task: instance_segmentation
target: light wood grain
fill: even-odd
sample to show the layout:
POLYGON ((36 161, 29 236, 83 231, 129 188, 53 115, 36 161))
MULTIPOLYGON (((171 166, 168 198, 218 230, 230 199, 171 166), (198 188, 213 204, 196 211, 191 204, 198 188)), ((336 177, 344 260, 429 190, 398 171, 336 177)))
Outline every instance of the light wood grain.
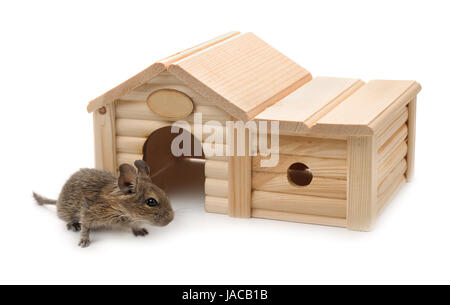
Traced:
POLYGON ((406 142, 402 142, 399 146, 380 163, 378 167, 378 183, 379 183, 384 180, 389 173, 402 159, 406 157, 407 153, 407 146, 406 142))
POLYGON ((192 88, 238 119, 246 121, 252 118, 266 108, 277 102, 310 80, 312 76, 307 71, 271 47, 253 34, 245 33, 231 38, 219 44, 174 63, 169 66, 168 70, 192 88))
POLYGON ((206 178, 205 181, 205 194, 210 196, 226 198, 228 197, 228 182, 227 180, 219 179, 206 178))
POLYGON ((193 112, 194 106, 192 101, 189 96, 179 91, 171 89, 162 89, 154 92, 150 94, 147 100, 147 105, 152 112, 162 117, 172 119, 182 119, 188 116, 193 112))
POLYGON ((117 163, 120 165, 125 163, 128 164, 133 165, 136 160, 143 160, 143 155, 141 154, 136 154, 122 153, 118 153, 117 156, 117 163))
POLYGON ((322 177, 338 179, 347 179, 347 161, 341 159, 319 158, 304 156, 279 155, 279 161, 277 165, 273 167, 261 167, 261 161, 268 158, 258 155, 252 158, 252 171, 287 174, 288 167, 295 163, 304 163, 312 172, 314 177, 322 177))
POLYGON ((137 137, 147 137, 153 132, 159 129, 164 127, 171 126, 171 122, 159 121, 136 120, 124 119, 116 119, 116 130, 118 136, 137 137))
POLYGON ((377 189, 377 196, 380 197, 398 180, 400 176, 404 176, 405 173, 407 168, 407 163, 405 159, 402 159, 392 170, 386 177, 379 185, 377 189))
POLYGON ((224 214, 228 214, 228 199, 226 198, 216 197, 210 196, 206 196, 205 199, 205 208, 206 212, 213 213, 224 214))
POLYGON ((94 114, 94 124, 95 146, 95 156, 96 168, 106 170, 115 173, 117 169, 116 155, 115 120, 115 109, 114 104, 110 104, 105 106, 106 113, 102 114, 97 110, 94 114))
MULTIPOLYGON (((281 154, 302 156, 309 156, 321 158, 347 159, 347 144, 346 140, 339 140, 310 137, 296 136, 291 136, 279 135, 279 151, 281 154)), ((271 148, 271 139, 270 135, 266 135, 267 147, 271 148)))
POLYGON ((252 209, 252 217, 258 218, 271 219, 285 221, 304 223, 311 224, 330 226, 341 227, 346 227, 346 222, 345 218, 336 218, 320 216, 300 214, 296 213, 288 213, 284 212, 267 210, 259 209, 252 209))
POLYGON ((360 89, 318 121, 312 130, 318 132, 348 135, 373 135, 396 110, 405 106, 421 89, 419 84, 413 81, 399 81, 375 80, 368 83, 360 89))
MULTIPOLYGON (((179 119, 173 118, 164 117, 152 112, 147 106, 145 102, 128 101, 124 101, 120 100, 117 104, 116 115, 117 113, 117 118, 130 119, 144 120, 167 121, 175 121, 179 119)), ((202 113, 202 122, 214 121, 218 121, 221 125, 225 126, 224 122, 230 117, 227 113, 215 106, 207 106, 199 105, 195 107, 194 112, 198 113, 202 113)), ((194 114, 191 114, 182 120, 192 123, 194 122, 194 114)))
POLYGON ((239 34, 239 32, 230 32, 186 50, 175 54, 155 63, 141 72, 95 99, 90 102, 87 108, 89 113, 103 106, 111 103, 120 97, 126 95, 134 89, 146 83, 156 76, 165 71, 170 64, 176 61, 187 57, 233 37, 239 34))
POLYGON ((326 178, 314 177, 310 185, 304 186, 300 186, 294 185, 288 180, 287 173, 282 174, 258 172, 252 172, 252 189, 256 190, 292 194, 307 195, 327 198, 346 199, 347 194, 346 190, 347 180, 339 180, 326 178))
POLYGON ((268 108, 255 117, 259 120, 277 121, 284 122, 282 125, 284 129, 300 133, 306 131, 315 124, 318 120, 335 107, 364 84, 362 81, 355 79, 326 77, 317 77, 287 96, 277 103, 268 108))
POLYGON ((245 147, 245 156, 239 156, 237 148, 238 138, 236 129, 230 127, 227 132, 233 133, 233 142, 234 140, 233 149, 233 155, 228 157, 228 168, 229 176, 228 181, 229 187, 229 191, 228 195, 229 199, 229 216, 241 218, 251 218, 251 182, 252 167, 251 158, 248 145, 249 143, 249 132, 245 130, 245 139, 244 143, 245 147))
POLYGON ((415 154, 416 130, 416 107, 417 101, 415 97, 408 105, 408 112, 409 116, 408 123, 408 150, 407 157, 408 167, 406 175, 406 180, 408 183, 412 179, 414 171, 415 154))
POLYGON ((400 176, 398 181, 392 184, 391 187, 384 192, 381 197, 378 198, 377 205, 377 214, 380 214, 385 207, 393 197, 398 191, 406 182, 406 180, 404 176, 402 176, 404 175, 400 176))
POLYGON ((220 179, 228 180, 228 162, 222 161, 206 160, 205 163, 205 176, 209 178, 213 178, 220 179))
POLYGON ((129 137, 125 137, 119 136, 116 138, 116 142, 117 152, 120 153, 143 154, 143 147, 145 143, 146 139, 147 138, 129 137))
POLYGON ((344 218, 346 217, 346 200, 323 198, 315 196, 311 196, 287 194, 272 192, 254 191, 252 193, 252 208, 277 211, 313 215, 333 217, 344 218))
POLYGON ((392 135, 398 131, 407 121, 408 119, 408 115, 406 107, 405 106, 402 111, 400 116, 395 121, 383 128, 383 131, 376 135, 377 146, 379 147, 385 144, 388 139, 392 137, 392 135))
POLYGON ((352 230, 369 231, 372 227, 375 221, 376 215, 376 194, 377 190, 376 171, 376 153, 374 137, 370 136, 364 137, 349 137, 348 146, 348 157, 349 171, 348 175, 347 216, 347 228, 352 230))
POLYGON ((406 124, 403 125, 403 126, 394 133, 390 139, 386 141, 384 145, 379 148, 378 153, 378 162, 382 163, 386 157, 394 151, 400 144, 406 140, 408 133, 408 129, 406 124))

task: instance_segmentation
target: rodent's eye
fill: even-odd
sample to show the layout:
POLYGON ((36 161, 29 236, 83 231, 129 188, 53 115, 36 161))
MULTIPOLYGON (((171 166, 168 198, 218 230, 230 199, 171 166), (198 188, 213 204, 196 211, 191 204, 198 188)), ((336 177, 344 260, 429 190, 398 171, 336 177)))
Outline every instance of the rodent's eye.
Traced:
POLYGON ((153 207, 158 206, 159 204, 157 200, 153 198, 148 198, 148 200, 147 198, 145 202, 148 206, 153 207))

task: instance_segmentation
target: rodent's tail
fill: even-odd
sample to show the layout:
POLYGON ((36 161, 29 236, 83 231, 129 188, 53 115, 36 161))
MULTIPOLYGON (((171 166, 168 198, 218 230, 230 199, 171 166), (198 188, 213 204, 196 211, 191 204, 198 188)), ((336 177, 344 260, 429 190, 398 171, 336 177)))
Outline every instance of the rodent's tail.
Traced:
POLYGON ((33 191, 33 196, 36 201, 39 205, 56 205, 57 201, 56 200, 52 200, 44 197, 34 192, 33 191))

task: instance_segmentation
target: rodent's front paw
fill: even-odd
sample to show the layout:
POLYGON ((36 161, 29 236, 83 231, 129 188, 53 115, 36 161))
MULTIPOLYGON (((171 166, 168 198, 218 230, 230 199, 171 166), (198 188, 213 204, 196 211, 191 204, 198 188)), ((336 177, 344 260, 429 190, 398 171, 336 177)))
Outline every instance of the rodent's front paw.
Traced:
POLYGON ((145 236, 149 234, 147 230, 144 228, 140 228, 142 229, 132 229, 133 233, 136 237, 141 236, 145 236))
POLYGON ((79 246, 83 248, 89 247, 89 246, 91 243, 92 242, 88 239, 81 239, 79 243, 79 246))

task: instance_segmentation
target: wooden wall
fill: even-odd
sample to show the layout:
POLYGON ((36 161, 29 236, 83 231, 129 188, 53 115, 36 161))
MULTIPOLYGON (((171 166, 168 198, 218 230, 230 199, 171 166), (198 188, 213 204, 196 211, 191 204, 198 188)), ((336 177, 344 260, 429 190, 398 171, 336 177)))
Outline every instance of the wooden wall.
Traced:
MULTIPOLYGON (((377 212, 379 213, 389 200, 406 181, 406 175, 408 167, 408 162, 407 158, 408 154, 409 129, 409 105, 400 109, 384 126, 376 135, 375 140, 377 152, 376 165, 377 163, 377 212)), ((414 143, 411 143, 411 147, 414 148, 414 143)))
POLYGON ((344 227, 346 222, 347 170, 347 142, 344 140, 280 135, 280 147, 279 162, 277 166, 266 168, 260 166, 261 155, 252 158, 252 216, 256 217, 337 226, 344 227), (288 180, 287 171, 290 165, 297 162, 305 163, 311 170, 314 176, 311 184, 304 186, 298 186, 293 184, 288 180))
MULTIPOLYGON (((171 75, 167 73, 163 73, 153 79, 148 83, 137 88, 130 93, 124 96, 115 102, 115 126, 116 132, 115 136, 116 154, 116 172, 119 164, 128 163, 133 164, 134 161, 143 158, 143 145, 151 133, 163 127, 170 126, 173 122, 150 111, 146 104, 146 100, 149 94, 156 90, 166 88, 178 90, 187 94, 192 98, 194 105, 194 112, 202 112, 203 116, 203 122, 214 120, 223 123, 230 118, 227 113, 215 106, 171 75)), ((205 190, 206 196, 205 207, 208 212, 223 213, 228 213, 228 159, 224 156, 207 157, 205 163, 205 190)), ((227 147, 222 143, 215 146, 204 142, 209 135, 208 133, 203 133, 202 143, 205 154, 217 147, 225 153, 227 147)), ((191 131, 195 127, 193 114, 182 120, 190 123, 191 131)), ((223 142, 225 142, 225 127, 223 127, 223 142)))

